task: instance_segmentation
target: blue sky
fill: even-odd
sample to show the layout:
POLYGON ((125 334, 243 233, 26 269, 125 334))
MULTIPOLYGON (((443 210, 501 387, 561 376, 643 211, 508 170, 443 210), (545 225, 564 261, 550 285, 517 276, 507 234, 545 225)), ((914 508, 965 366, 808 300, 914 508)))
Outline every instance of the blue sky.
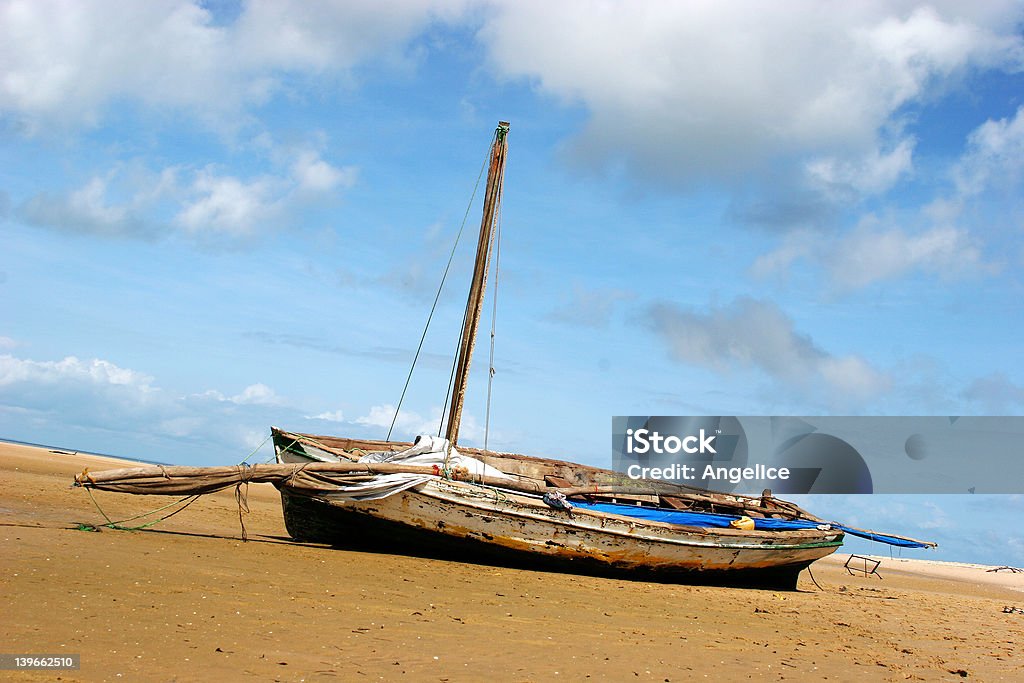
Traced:
MULTIPOLYGON (((1024 7, 1018 2, 757 3, 319 2, 28 2, 0 1, 0 338, 0 437, 191 465, 236 462, 263 441, 271 424, 304 431, 383 438, 495 123, 510 120, 490 445, 607 466, 611 415, 1019 414, 1024 407, 1022 183, 1024 168, 1024 7)), ((814 498, 814 511, 843 521, 933 538, 943 544, 937 558, 1024 564, 1024 535, 1003 525, 1024 510, 1021 496, 814 498)), ((471 238, 460 249, 398 424, 399 437, 436 428, 471 264, 471 238)), ((462 441, 479 444, 484 433, 485 343, 475 365, 462 441)))

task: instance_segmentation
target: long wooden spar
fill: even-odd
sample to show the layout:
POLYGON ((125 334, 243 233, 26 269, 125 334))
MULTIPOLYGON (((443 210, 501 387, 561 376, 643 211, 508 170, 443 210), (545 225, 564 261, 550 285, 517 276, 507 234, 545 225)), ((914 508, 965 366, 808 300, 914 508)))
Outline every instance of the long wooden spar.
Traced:
POLYGON ((501 199, 505 163, 507 152, 507 135, 510 122, 500 121, 496 130, 492 146, 473 276, 467 302, 466 312, 455 373, 446 433, 446 437, 454 447, 457 442, 469 371, 482 309, 492 240, 494 219, 501 199))

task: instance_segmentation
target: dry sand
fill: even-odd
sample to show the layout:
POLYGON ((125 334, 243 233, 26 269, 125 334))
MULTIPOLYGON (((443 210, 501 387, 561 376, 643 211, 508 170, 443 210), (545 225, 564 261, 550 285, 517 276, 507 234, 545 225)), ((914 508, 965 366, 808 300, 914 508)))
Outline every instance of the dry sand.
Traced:
MULTIPOLYGON (((1003 606, 1024 607, 1024 575, 992 574, 977 566, 883 560, 879 578, 847 575, 838 556, 813 565, 820 591, 804 572, 797 592, 668 585, 523 570, 396 555, 364 553, 289 542, 283 527, 278 496, 271 487, 251 487, 245 519, 249 542, 240 541, 237 504, 232 493, 212 494, 150 531, 76 531, 77 524, 103 521, 85 491, 68 487, 75 472, 120 466, 122 462, 0 443, 0 653, 80 653, 80 671, 3 673, 12 680, 159 680, 530 681, 841 680, 1024 680, 1024 614, 1003 614, 1003 606)), ((97 500, 114 520, 165 504, 166 498, 97 493, 97 500)))

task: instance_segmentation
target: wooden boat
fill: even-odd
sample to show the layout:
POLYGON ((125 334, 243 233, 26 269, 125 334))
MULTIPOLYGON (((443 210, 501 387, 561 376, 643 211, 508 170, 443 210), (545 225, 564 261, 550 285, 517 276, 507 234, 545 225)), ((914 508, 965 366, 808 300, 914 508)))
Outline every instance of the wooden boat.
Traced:
MULTIPOLYGON (((767 499, 763 502, 626 479, 621 474, 565 462, 460 448, 461 452, 517 479, 518 491, 505 485, 459 481, 441 476, 391 496, 371 501, 332 500, 329 496, 305 496, 280 486, 287 530, 295 539, 377 545, 397 550, 422 543, 434 549, 440 543, 469 557, 490 556, 546 561, 565 566, 620 569, 709 576, 721 572, 738 581, 760 580, 792 586, 800 569, 840 547, 844 533, 834 530, 767 531, 681 526, 597 510, 553 508, 542 500, 544 490, 588 491, 588 499, 650 505, 662 503, 692 510, 760 517, 773 515, 821 521, 791 506, 767 499), (665 497, 652 493, 653 487, 668 491, 665 497), (594 487, 605 487, 604 493, 594 493, 594 487)), ((470 362, 481 311, 492 242, 494 218, 502 193, 508 124, 500 122, 493 140, 474 270, 469 293, 446 431, 448 444, 456 445, 470 362)), ((355 461, 368 452, 393 452, 410 446, 406 443, 376 442, 289 433, 275 429, 273 434, 278 463, 355 461)))
MULTIPOLYGON (((249 482, 270 481, 280 490, 287 531, 295 540, 380 548, 388 552, 445 551, 473 561, 510 561, 580 571, 607 571, 684 580, 794 588, 800 570, 841 547, 845 533, 862 531, 829 523, 766 491, 759 497, 719 493, 659 481, 633 480, 613 471, 556 460, 457 447, 463 402, 492 250, 494 220, 501 195, 509 124, 500 122, 492 142, 481 226, 444 438, 423 437, 415 443, 353 439, 271 430, 278 464, 247 467, 197 468, 163 467, 79 475, 79 485, 136 493, 200 493, 249 482)), ((930 544, 897 537, 885 537, 921 547, 930 544)))
MULTIPOLYGON (((841 546, 845 532, 787 502, 770 497, 752 498, 692 489, 669 483, 627 479, 622 473, 562 461, 462 448, 457 450, 508 475, 509 481, 481 481, 476 476, 434 477, 414 487, 380 499, 360 501, 339 500, 326 491, 311 495, 280 485, 286 529, 295 540, 405 552, 414 549, 444 550, 446 555, 478 561, 511 562, 574 571, 628 574, 661 579, 794 588, 799 571, 841 546), (719 520, 724 526, 682 525, 632 516, 638 511, 688 512, 702 521, 719 520), (729 522, 742 518, 802 522, 802 528, 775 530, 734 528, 729 522), (545 504, 543 494, 557 491, 569 498, 571 510, 545 504)), ((291 433, 274 428, 273 436, 279 463, 355 463, 369 452, 393 452, 407 448, 409 443, 359 440, 291 433)))

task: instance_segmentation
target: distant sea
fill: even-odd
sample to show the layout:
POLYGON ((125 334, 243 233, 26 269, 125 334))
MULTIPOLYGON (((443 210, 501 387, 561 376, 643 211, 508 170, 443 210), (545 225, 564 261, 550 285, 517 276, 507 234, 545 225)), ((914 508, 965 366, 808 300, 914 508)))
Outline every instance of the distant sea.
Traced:
POLYGON ((140 458, 120 456, 93 452, 72 448, 67 448, 63 447, 4 438, 0 438, 0 442, 41 448, 62 453, 81 454, 135 461, 147 464, 168 466, 172 463, 148 460, 140 458))

